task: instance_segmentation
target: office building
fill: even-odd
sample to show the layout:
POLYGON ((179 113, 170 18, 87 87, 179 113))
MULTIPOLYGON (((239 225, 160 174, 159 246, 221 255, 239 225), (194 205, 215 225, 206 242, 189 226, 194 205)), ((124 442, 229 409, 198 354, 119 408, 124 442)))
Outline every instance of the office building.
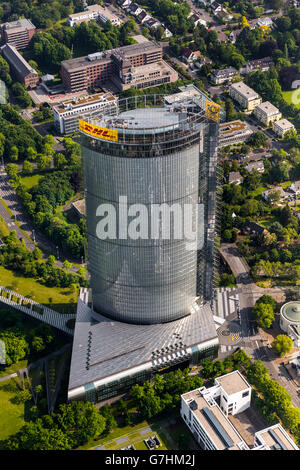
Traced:
POLYGON ((105 24, 109 19, 114 26, 118 26, 122 23, 120 19, 110 11, 110 9, 106 7, 105 8, 97 4, 91 5, 86 7, 83 12, 72 14, 67 18, 67 22, 69 26, 74 27, 79 24, 83 22, 88 22, 92 20, 97 20, 105 24))
POLYGON ((1 37, 2 44, 9 44, 13 45, 17 50, 26 48, 34 34, 36 29, 34 25, 30 21, 26 19, 21 19, 8 23, 4 23, 0 25, 1 37))
POLYGON ((108 87, 112 82, 117 89, 121 91, 131 88, 145 88, 159 85, 163 83, 170 83, 178 80, 178 75, 162 58, 162 49, 158 44, 153 41, 147 41, 142 43, 126 46, 104 52, 91 54, 83 57, 63 61, 61 65, 61 76, 67 91, 74 92, 92 89, 96 86, 100 86, 106 83, 108 87))
POLYGON ((112 109, 117 107, 118 99, 110 93, 97 93, 99 94, 82 96, 67 100, 53 107, 54 124, 59 132, 62 134, 69 134, 77 130, 78 130, 78 117, 83 116, 94 111, 103 109, 109 105, 112 109))
POLYGON ((238 120, 237 121, 233 121, 220 124, 219 129, 219 146, 220 148, 225 146, 244 142, 248 141, 251 136, 253 132, 246 122, 238 120))
POLYGON ((273 126, 273 130, 275 134, 280 137, 284 137, 285 133, 291 130, 293 130, 296 128, 295 127, 291 122, 286 119, 281 119, 279 120, 274 122, 273 126))
POLYGON ((253 111, 255 107, 259 105, 262 101, 261 97, 252 89, 242 82, 238 82, 231 85, 229 89, 229 93, 232 98, 240 104, 241 108, 247 111, 253 111))
POLYGON ((268 101, 266 101, 257 106, 254 110, 254 114, 257 119, 263 124, 266 126, 268 126, 272 123, 281 119, 282 115, 280 111, 273 104, 268 101))
POLYGON ((214 291, 218 127, 222 110, 199 91, 199 95, 176 100, 171 106, 162 95, 146 95, 119 100, 118 115, 113 115, 108 112, 94 113, 79 123, 82 147, 88 240, 89 269, 91 277, 92 305, 88 304, 88 293, 82 293, 78 303, 69 387, 69 399, 88 399, 102 401, 119 394, 131 385, 150 377, 156 372, 183 364, 196 363, 206 357, 212 357, 219 345, 211 307, 214 291), (143 234, 132 234, 132 225, 119 222, 128 208, 128 214, 137 203, 146 217, 138 224, 143 234), (102 208, 118 216, 118 233, 100 234, 102 208), (183 223, 192 227, 198 239, 192 240, 184 234, 176 232, 182 209, 188 204, 191 209, 183 223), (171 231, 164 237, 165 222, 171 231))
POLYGON ((247 424, 243 426, 245 420, 241 419, 241 425, 238 430, 235 424, 239 414, 245 412, 250 408, 251 402, 251 387, 239 371, 234 371, 215 379, 215 385, 209 388, 203 387, 181 395, 181 416, 185 423, 192 433, 195 439, 204 450, 298 450, 297 446, 291 438, 285 431, 279 423, 249 435, 250 431, 252 427, 247 424))
POLYGON ((10 66, 13 76, 19 81, 25 85, 25 87, 30 89, 35 88, 39 81, 39 77, 38 73, 34 70, 17 50, 15 47, 10 44, 6 44, 1 47, 1 52, 3 56, 10 66))

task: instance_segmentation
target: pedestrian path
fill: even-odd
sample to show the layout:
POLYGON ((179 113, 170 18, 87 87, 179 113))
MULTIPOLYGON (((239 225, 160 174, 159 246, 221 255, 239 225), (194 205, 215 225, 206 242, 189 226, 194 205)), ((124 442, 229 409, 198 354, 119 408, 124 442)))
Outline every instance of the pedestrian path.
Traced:
POLYGON ((76 315, 74 314, 62 314, 34 301, 4 287, 0 285, 0 302, 9 305, 14 308, 19 310, 24 313, 34 318, 50 325, 72 336, 74 333, 73 329, 68 327, 67 324, 68 320, 75 319, 76 315))
POLYGON ((215 290, 217 291, 216 298, 213 302, 213 307, 214 315, 221 318, 225 320, 230 315, 237 312, 239 301, 239 289, 235 288, 226 288, 222 287, 215 290))

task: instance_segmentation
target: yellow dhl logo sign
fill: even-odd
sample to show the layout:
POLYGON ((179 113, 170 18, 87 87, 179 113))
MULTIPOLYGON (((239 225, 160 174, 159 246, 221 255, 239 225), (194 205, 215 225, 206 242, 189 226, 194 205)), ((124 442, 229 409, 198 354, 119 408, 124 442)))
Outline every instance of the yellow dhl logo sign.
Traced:
POLYGON ((220 121, 220 106, 211 101, 207 100, 205 104, 205 114, 207 117, 217 121, 220 121))
POLYGON ((113 141, 118 141, 118 131, 114 129, 109 129, 97 126, 84 121, 80 119, 79 120, 79 130, 92 136, 101 138, 102 139, 113 141))

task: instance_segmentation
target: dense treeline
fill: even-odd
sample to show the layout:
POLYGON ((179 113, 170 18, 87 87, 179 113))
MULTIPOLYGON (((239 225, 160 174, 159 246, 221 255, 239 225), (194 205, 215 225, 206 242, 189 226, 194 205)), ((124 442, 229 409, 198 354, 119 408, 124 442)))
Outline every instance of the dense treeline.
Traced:
POLYGON ((26 159, 28 148, 33 148, 38 153, 42 153, 45 149, 46 140, 34 129, 30 122, 26 121, 9 105, 0 105, 0 157, 3 156, 5 161, 13 161, 26 159))
POLYGON ((59 346, 59 342, 54 334, 52 329, 49 325, 42 323, 37 325, 33 323, 30 326, 30 330, 27 326, 28 321, 21 313, 17 313, 9 310, 0 310, 0 323, 1 327, 0 338, 5 344, 5 366, 9 366, 25 358, 32 360, 36 359, 41 352, 44 356, 55 350, 59 346))
POLYGON ((27 53, 41 66, 51 70, 58 71, 60 67, 61 61, 99 51, 109 50, 117 47, 131 44, 136 41, 128 34, 135 30, 136 26, 134 21, 130 20, 122 25, 117 27, 108 22, 102 28, 94 20, 87 23, 82 23, 73 27, 63 25, 49 30, 46 32, 36 33, 27 48, 27 53))
POLYGON ((56 172, 43 177, 39 180, 38 184, 32 187, 28 192, 21 182, 16 188, 16 192, 21 199, 28 213, 36 226, 46 233, 48 237, 62 248, 66 252, 71 254, 78 259, 84 254, 84 243, 85 227, 82 221, 80 225, 68 223, 64 218, 56 215, 56 208, 64 204, 75 195, 75 191, 80 189, 76 186, 77 170, 70 169, 56 172))
POLYGON ((15 231, 12 231, 9 236, 3 238, 4 244, 1 249, 0 256, 0 265, 20 273, 25 276, 35 278, 40 282, 50 287, 56 286, 59 287, 69 287, 73 285, 87 286, 87 281, 83 275, 68 272, 63 269, 56 266, 54 256, 50 256, 46 263, 42 261, 42 252, 37 248, 32 252, 26 248, 24 240, 18 240, 18 239, 15 231))

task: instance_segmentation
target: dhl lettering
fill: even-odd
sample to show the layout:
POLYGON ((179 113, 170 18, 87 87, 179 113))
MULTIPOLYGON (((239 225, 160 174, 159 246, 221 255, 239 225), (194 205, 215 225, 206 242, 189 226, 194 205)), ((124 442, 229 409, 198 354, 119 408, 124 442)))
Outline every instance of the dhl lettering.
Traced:
POLYGON ((93 136, 101 137, 103 139, 114 141, 118 141, 118 134, 117 130, 113 129, 109 129, 103 128, 87 123, 79 118, 79 128, 80 130, 89 134, 93 136))

